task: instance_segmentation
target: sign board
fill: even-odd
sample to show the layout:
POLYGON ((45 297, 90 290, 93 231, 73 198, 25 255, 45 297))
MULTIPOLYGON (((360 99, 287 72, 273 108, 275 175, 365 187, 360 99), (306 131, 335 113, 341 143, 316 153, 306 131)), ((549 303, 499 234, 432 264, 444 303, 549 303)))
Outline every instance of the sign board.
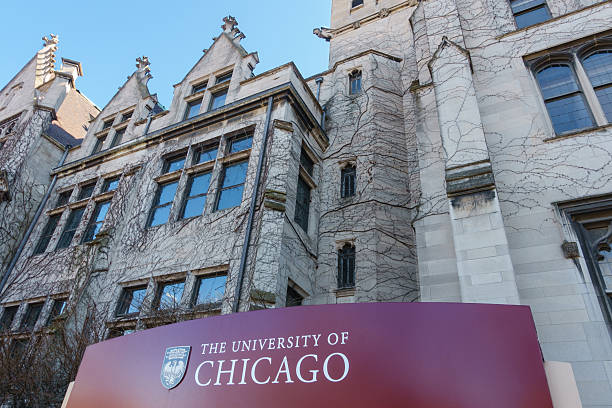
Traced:
POLYGON ((257 408, 294 407, 343 407, 518 408, 552 408, 542 358, 530 309, 524 306, 434 303, 366 303, 354 304, 309 306, 242 313, 188 321, 139 332, 90 346, 86 351, 68 402, 68 408, 129 407, 187 408, 196 407, 253 407, 257 408))

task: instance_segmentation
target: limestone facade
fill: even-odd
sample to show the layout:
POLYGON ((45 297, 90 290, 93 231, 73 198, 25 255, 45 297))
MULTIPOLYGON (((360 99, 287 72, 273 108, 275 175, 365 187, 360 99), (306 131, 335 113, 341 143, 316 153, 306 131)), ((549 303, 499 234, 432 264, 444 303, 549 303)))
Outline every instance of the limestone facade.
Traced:
POLYGON ((220 33, 198 62, 175 86, 171 107, 164 109, 147 87, 151 69, 147 57, 137 59, 137 69, 90 124, 81 144, 70 150, 65 164, 47 173, 58 180, 0 299, 5 310, 15 307, 10 329, 18 333, 33 304, 43 305, 33 329, 42 328, 56 303, 63 300, 76 311, 93 304, 103 320, 108 337, 187 318, 297 304, 392 301, 467 302, 518 304, 531 306, 545 360, 571 362, 584 407, 612 407, 611 272, 611 171, 612 7, 610 2, 552 0, 525 5, 503 0, 332 0, 331 25, 313 31, 330 45, 329 68, 305 80, 292 63, 253 76, 258 57, 241 46, 242 35, 234 18, 226 17, 220 33))

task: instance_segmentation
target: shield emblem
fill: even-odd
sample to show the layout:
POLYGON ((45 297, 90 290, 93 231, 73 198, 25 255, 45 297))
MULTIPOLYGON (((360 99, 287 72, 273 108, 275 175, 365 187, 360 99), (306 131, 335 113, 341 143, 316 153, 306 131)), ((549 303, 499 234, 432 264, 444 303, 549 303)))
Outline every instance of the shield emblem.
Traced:
POLYGON ((166 349, 160 376, 162 385, 169 390, 177 386, 183 378, 186 371, 190 352, 191 346, 176 346, 174 347, 170 347, 166 349))

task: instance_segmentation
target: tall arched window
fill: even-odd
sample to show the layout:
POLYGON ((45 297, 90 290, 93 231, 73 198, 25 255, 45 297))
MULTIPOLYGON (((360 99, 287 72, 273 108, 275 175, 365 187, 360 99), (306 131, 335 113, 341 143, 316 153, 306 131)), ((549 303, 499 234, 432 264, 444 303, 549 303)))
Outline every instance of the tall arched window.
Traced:
POLYGON ((612 122, 612 49, 595 51, 582 60, 583 66, 588 76, 607 119, 609 123, 612 122))
POLYGON ((348 165, 341 170, 341 197, 345 198, 350 197, 355 195, 356 173, 356 167, 353 165, 348 165))
POLYGON ((349 288, 353 288, 355 285, 355 247, 349 243, 346 243, 342 248, 338 250, 338 289, 349 288))
POLYGON ((574 72, 572 68, 568 64, 562 63, 553 63, 537 71, 536 76, 538 82, 551 120, 556 134, 562 134, 594 126, 593 118, 590 111, 587 106, 574 72))

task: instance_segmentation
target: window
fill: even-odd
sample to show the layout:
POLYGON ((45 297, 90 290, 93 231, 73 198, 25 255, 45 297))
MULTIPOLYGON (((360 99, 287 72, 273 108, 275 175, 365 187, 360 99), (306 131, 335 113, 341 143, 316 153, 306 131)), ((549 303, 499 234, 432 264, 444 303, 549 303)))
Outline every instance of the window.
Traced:
POLYGON ((220 210, 240 205, 241 204, 245 180, 249 162, 245 161, 236 164, 230 165, 224 168, 222 176, 222 182, 217 201, 216 210, 220 210))
POLYGON ((348 165, 341 170, 341 197, 345 198, 350 197, 355 195, 356 168, 352 165, 348 165))
POLYGON ((352 8, 353 8, 363 5, 363 0, 352 0, 351 7, 352 8))
POLYGON ((135 332, 135 329, 131 328, 111 328, 109 332, 107 339, 110 339, 119 337, 131 334, 135 332))
POLYGON ((120 130, 116 130, 110 146, 109 148, 112 148, 121 144, 122 142, 122 140, 126 130, 125 128, 124 128, 120 130))
POLYGON ((609 123, 612 122, 612 49, 595 51, 582 60, 583 66, 593 87, 600 104, 609 123))
POLYGON ((286 298, 286 302, 285 306, 287 307, 298 306, 302 305, 303 299, 303 298, 295 289, 288 285, 287 289, 286 298))
POLYGON ((77 198, 77 201, 85 199, 91 197, 92 194, 95 188, 96 182, 92 182, 81 186, 79 194, 77 198))
POLYGON ((355 70, 349 74, 349 92, 352 96, 353 95, 360 93, 362 89, 362 75, 361 71, 355 70))
POLYGON ((517 28, 521 29, 550 19, 551 16, 546 4, 545 0, 510 0, 510 6, 516 22, 517 28))
POLYGON ((176 171, 182 169, 184 165, 185 161, 185 156, 183 155, 171 158, 165 160, 163 170, 163 174, 168 173, 176 171))
POLYGON ((192 101, 188 103, 184 119, 188 119, 193 117, 199 114, 200 108, 203 100, 199 99, 198 100, 192 101))
POLYGON ((67 248, 69 246, 78 227, 85 209, 85 207, 81 207, 72 211, 69 216, 56 248, 57 249, 67 248))
POLYGON ((18 310, 20 306, 8 306, 10 307, 5 307, 0 322, 0 332, 5 331, 9 331, 13 323, 18 310))
POLYGON ((196 151, 194 158, 194 164, 198 164, 207 162, 215 160, 217 156, 218 150, 217 146, 209 147, 204 147, 196 151))
POLYGON ((313 161, 303 148, 302 148, 300 156, 300 164, 309 175, 312 176, 313 174, 314 163, 313 161))
POLYGON ((227 89, 225 89, 220 91, 213 94, 212 93, 212 98, 210 104, 209 111, 214 110, 221 107, 225 105, 225 102, 227 94, 227 89))
POLYGON ((207 82, 206 81, 199 84, 193 86, 192 90, 192 94, 195 94, 203 91, 206 90, 207 86, 207 82))
POLYGON ((586 105, 585 100, 577 81, 573 70, 569 65, 561 63, 556 63, 547 66, 537 71, 536 78, 539 84, 546 107, 556 133, 561 134, 570 132, 594 126, 592 117, 589 110, 586 105))
POLYGON ((72 193, 72 190, 68 190, 70 191, 66 191, 59 193, 56 203, 55 207, 60 207, 65 205, 68 204, 70 198, 72 193))
POLYGON ((34 250, 34 254, 39 254, 45 252, 55 230, 59 220, 62 214, 55 214, 50 217, 46 224, 44 228, 41 236, 34 250))
POLYGON ((342 248, 338 250, 338 289, 349 288, 353 288, 355 285, 355 247, 348 243, 346 243, 342 248))
POLYGON ((168 282, 160 283, 157 295, 157 308, 161 310, 166 309, 175 309, 179 307, 183 293, 185 281, 176 281, 174 282, 168 282))
POLYGON ((13 117, 0 122, 0 136, 7 136, 11 134, 15 131, 15 129, 20 117, 20 115, 15 116, 17 117, 13 117))
POLYGON ((119 176, 107 179, 104 180, 101 193, 112 191, 114 191, 118 186, 120 177, 119 176))
POLYGON ((97 203, 93 214, 89 223, 88 224, 83 237, 82 242, 88 242, 93 241, 96 237, 102 226, 110 205, 110 201, 103 202, 97 203))
POLYGON ((231 80, 232 76, 232 72, 228 72, 228 73, 223 74, 216 78, 216 84, 220 84, 223 83, 228 82, 231 80))
POLYGON ((36 324, 41 312, 45 302, 40 302, 38 303, 26 304, 26 312, 24 317, 22 321, 20 329, 24 331, 32 331, 36 324))
POLYGON ((205 305, 211 307, 220 307, 225 291, 227 277, 225 274, 221 275, 212 275, 201 276, 197 278, 194 302, 194 306, 205 305))
POLYGON ((130 120, 133 115, 133 111, 129 111, 131 112, 124 113, 121 118, 121 123, 125 122, 130 120))
POLYGON ((252 136, 246 136, 244 137, 239 137, 233 138, 230 142, 229 152, 230 154, 249 149, 252 147, 252 136))
POLYGON ((96 142, 92 151, 91 155, 98 153, 102 150, 103 145, 106 138, 106 135, 105 135, 97 138, 96 142))
POLYGON ((54 299, 53 304, 47 321, 47 325, 51 324, 62 317, 65 311, 66 306, 67 302, 66 299, 54 299))
POLYGON ((210 172, 191 176, 190 175, 187 186, 186 191, 187 192, 181 216, 181 218, 188 218, 198 216, 202 214, 205 206, 207 194, 210 182, 211 174, 210 172))
POLYGON ((116 316, 125 316, 137 314, 139 313, 146 295, 146 287, 142 285, 142 287, 124 288, 122 294, 118 307, 116 314, 116 316))
POLYGON ((176 181, 158 185, 158 189, 151 212, 148 226, 153 227, 159 225, 164 224, 168 221, 172 205, 178 184, 178 180, 176 181))
POLYGON ((114 118, 107 120, 103 122, 102 130, 107 129, 111 127, 114 121, 114 118))
POLYGON ((296 206, 295 210, 294 221, 298 223, 305 232, 308 232, 309 211, 310 199, 310 195, 311 189, 307 182, 300 176, 298 179, 296 199, 296 206))

